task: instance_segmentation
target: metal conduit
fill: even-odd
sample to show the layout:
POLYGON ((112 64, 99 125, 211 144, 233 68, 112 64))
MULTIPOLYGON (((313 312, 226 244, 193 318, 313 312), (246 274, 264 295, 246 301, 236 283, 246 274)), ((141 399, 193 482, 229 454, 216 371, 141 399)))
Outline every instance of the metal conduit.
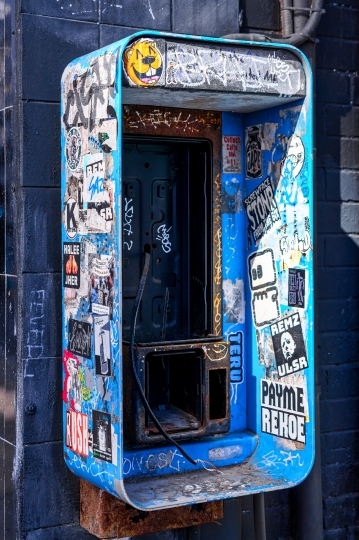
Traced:
MULTIPOLYGON (((288 37, 283 36, 283 38, 274 38, 268 35, 251 33, 247 34, 243 33, 230 34, 222 37, 226 39, 237 40, 241 40, 290 44, 298 47, 308 40, 314 40, 315 31, 319 23, 321 16, 324 12, 323 7, 324 0, 312 0, 310 8, 302 5, 297 6, 297 1, 298 1, 302 4, 306 3, 307 0, 295 0, 293 7, 288 5, 288 1, 284 0, 283 3, 282 11, 291 11, 295 12, 296 8, 302 11, 307 11, 311 14, 304 27, 299 31, 294 28, 294 33, 288 37)), ((301 17, 296 19, 296 27, 303 18, 301 17)), ((285 20, 289 19, 286 15, 285 20)))

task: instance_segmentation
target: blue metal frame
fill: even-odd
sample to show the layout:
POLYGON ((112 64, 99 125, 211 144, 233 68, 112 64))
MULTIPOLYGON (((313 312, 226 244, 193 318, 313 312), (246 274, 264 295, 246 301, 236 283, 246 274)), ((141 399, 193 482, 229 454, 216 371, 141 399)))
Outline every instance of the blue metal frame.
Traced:
MULTIPOLYGON (((86 71, 105 54, 116 56, 114 94, 110 99, 117 113, 118 125, 117 149, 112 151, 113 169, 109 177, 114 186, 115 200, 115 234, 99 233, 68 237, 63 219, 62 230, 63 243, 78 245, 80 265, 87 264, 86 238, 90 241, 95 252, 106 255, 115 252, 113 317, 110 322, 112 375, 98 382, 95 373, 93 345, 91 358, 82 357, 68 351, 69 316, 81 321, 91 322, 89 299, 86 295, 80 296, 76 291, 84 291, 84 284, 80 284, 81 289, 63 288, 64 306, 63 312, 64 386, 63 396, 64 442, 65 462, 74 473, 136 507, 147 510, 233 497, 262 491, 291 487, 301 482, 310 472, 314 459, 314 373, 313 230, 313 171, 312 76, 308 61, 300 51, 291 46, 266 43, 240 42, 241 47, 290 50, 300 59, 306 76, 306 97, 295 102, 248 113, 222 112, 222 135, 240 135, 242 148, 242 173, 222 175, 222 197, 236 197, 240 204, 234 213, 222 213, 222 282, 224 290, 237 297, 237 317, 235 321, 223 310, 223 336, 232 343, 236 369, 240 365, 241 373, 236 372, 231 383, 231 428, 227 434, 183 443, 183 447, 196 459, 205 461, 195 467, 183 458, 178 450, 168 445, 144 449, 124 449, 122 435, 121 266, 121 118, 122 96, 122 56, 127 45, 136 38, 183 39, 215 45, 234 46, 233 41, 212 38, 143 31, 74 61, 65 70, 62 80, 61 118, 66 111, 65 86, 78 70, 86 71), (255 327, 251 308, 253 292, 250 288, 248 272, 248 258, 253 252, 273 251, 279 294, 280 319, 299 312, 307 354, 308 368, 283 378, 288 386, 304 388, 301 394, 305 412, 306 442, 292 441, 261 431, 261 380, 278 382, 268 325, 255 327), (248 221, 243 201, 269 175, 273 182, 274 176, 272 163, 281 161, 283 165, 275 196, 277 206, 284 229, 273 228, 255 245, 248 246, 248 221), (76 427, 81 431, 86 421, 93 433, 92 410, 99 411, 111 425, 111 456, 94 457, 91 441, 87 457, 67 446, 67 428, 71 432, 72 424, 67 424, 67 412, 70 408, 76 415, 76 427), (261 178, 245 179, 245 133, 249 126, 272 124, 273 133, 264 144, 261 178), (299 173, 287 178, 290 193, 279 194, 285 175, 291 175, 291 166, 284 175, 289 157, 285 155, 284 137, 288 139, 294 134, 300 138, 304 147, 305 158, 299 173), (306 271, 305 309, 288 306, 288 267, 306 271), (278 241, 286 235, 287 246, 294 234, 303 235, 305 225, 309 225, 310 247, 305 252, 295 249, 282 253, 278 241), (213 472, 206 462, 214 463, 220 472, 213 472), (114 243, 105 245, 105 238, 114 243), (294 186, 298 195, 292 197, 294 186), (166 484, 170 493, 166 495, 166 484)), ((67 165, 66 150, 69 131, 61 121, 62 160, 62 212, 69 197, 68 180, 71 173, 67 165)), ((87 273, 81 267, 79 279, 87 273)))

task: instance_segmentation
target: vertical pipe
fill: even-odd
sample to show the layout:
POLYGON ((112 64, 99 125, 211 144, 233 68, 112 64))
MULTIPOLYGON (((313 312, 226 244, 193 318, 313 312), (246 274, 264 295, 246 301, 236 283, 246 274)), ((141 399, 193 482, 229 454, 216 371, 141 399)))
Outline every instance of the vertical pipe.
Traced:
MULTIPOLYGON (((188 540, 242 540, 242 498, 235 499, 224 500, 224 515, 222 519, 217 522, 211 523, 206 523, 198 526, 190 527, 188 530, 188 540)), ((249 540, 250 536, 243 536, 244 540, 249 540)))
POLYGON ((253 494, 253 508, 254 520, 255 536, 255 540, 266 540, 266 532, 265 509, 265 493, 253 494))
MULTIPOLYGON (((317 300, 315 294, 315 411, 315 450, 316 454, 314 464, 312 469, 306 480, 298 486, 292 489, 292 509, 295 540, 323 540, 323 520, 322 497, 321 468, 320 437, 320 426, 319 403, 320 390, 318 348, 318 319, 317 300)), ((315 59, 316 49, 314 43, 306 42, 301 48, 303 52, 307 57, 313 70, 314 86, 313 92, 315 97, 315 59)), ((317 277, 317 228, 316 219, 317 211, 314 212, 313 235, 315 239, 313 256, 314 258, 314 285, 316 291, 317 277)), ((314 164, 313 168, 314 178, 314 208, 317 208, 316 185, 315 179, 316 173, 316 148, 314 148, 314 164)), ((313 105, 314 128, 313 132, 314 146, 316 146, 315 99, 313 105)))
POLYGON ((281 9, 282 31, 282 35, 284 38, 288 37, 293 34, 293 11, 289 9, 284 9, 293 6, 293 1, 291 0, 281 0, 281 9))
MULTIPOLYGON (((309 17, 309 11, 304 11, 300 10, 294 10, 293 22, 294 26, 294 33, 300 33, 303 29, 307 22, 309 17)), ((306 8, 311 6, 311 0, 293 0, 293 6, 299 8, 304 7, 306 8)))

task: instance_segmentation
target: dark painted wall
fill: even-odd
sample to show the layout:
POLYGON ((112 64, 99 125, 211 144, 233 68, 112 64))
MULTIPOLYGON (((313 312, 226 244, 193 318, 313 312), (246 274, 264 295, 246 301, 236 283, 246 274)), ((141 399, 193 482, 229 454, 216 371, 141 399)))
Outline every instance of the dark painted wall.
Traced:
MULTIPOLYGON (((94 538, 78 527, 79 511, 78 480, 63 466, 60 413, 61 405, 60 288, 59 83, 64 66, 72 59, 144 28, 217 36, 238 32, 240 13, 244 8, 243 24, 246 29, 279 31, 280 27, 279 3, 268 0, 210 0, 19 0, 0 1, 0 65, 5 65, 6 85, 2 84, 4 73, 0 68, 0 210, 0 280, 0 457, 3 466, 0 482, 0 538, 32 540, 87 540, 94 538)), ((359 211, 359 79, 356 73, 359 57, 359 0, 342 0, 340 5, 327 1, 326 12, 320 25, 316 75, 318 94, 317 122, 318 140, 318 285, 319 357, 321 369, 321 419, 325 540, 353 540, 359 538, 359 398, 359 369, 357 360, 359 348, 359 211)), ((226 503, 226 520, 221 527, 213 524, 186 530, 150 535, 146 540, 232 540, 241 526, 248 539, 253 538, 252 499, 244 498, 241 503, 226 503)), ((266 494, 267 540, 290 540, 293 536, 292 519, 296 509, 291 503, 291 491, 266 494)))
POLYGON ((317 88, 318 100, 317 117, 318 139, 318 242, 319 248, 318 275, 319 353, 322 394, 321 401, 322 469, 325 540, 353 540, 359 538, 358 518, 359 514, 359 369, 358 361, 359 345, 359 281, 358 277, 359 251, 359 81, 357 73, 359 62, 359 2, 355 0, 344 0, 339 3, 331 1, 326 4, 326 11, 319 28, 320 42, 317 47, 317 88))

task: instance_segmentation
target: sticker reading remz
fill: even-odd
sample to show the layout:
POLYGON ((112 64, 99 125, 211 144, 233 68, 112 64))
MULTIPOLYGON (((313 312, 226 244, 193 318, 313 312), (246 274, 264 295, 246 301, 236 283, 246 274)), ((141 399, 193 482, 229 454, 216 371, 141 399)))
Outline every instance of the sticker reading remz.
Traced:
POLYGON ((308 368, 308 363, 299 313, 293 313, 293 314, 269 326, 270 327, 279 378, 283 377, 288 374, 308 368))
POLYGON ((63 264, 64 266, 63 271, 64 283, 64 287, 78 289, 80 288, 80 243, 64 242, 63 247, 63 264))
POLYGON ((304 392, 303 388, 280 383, 280 382, 261 379, 261 432, 273 435, 286 439, 306 444, 305 408, 304 403, 304 392))

